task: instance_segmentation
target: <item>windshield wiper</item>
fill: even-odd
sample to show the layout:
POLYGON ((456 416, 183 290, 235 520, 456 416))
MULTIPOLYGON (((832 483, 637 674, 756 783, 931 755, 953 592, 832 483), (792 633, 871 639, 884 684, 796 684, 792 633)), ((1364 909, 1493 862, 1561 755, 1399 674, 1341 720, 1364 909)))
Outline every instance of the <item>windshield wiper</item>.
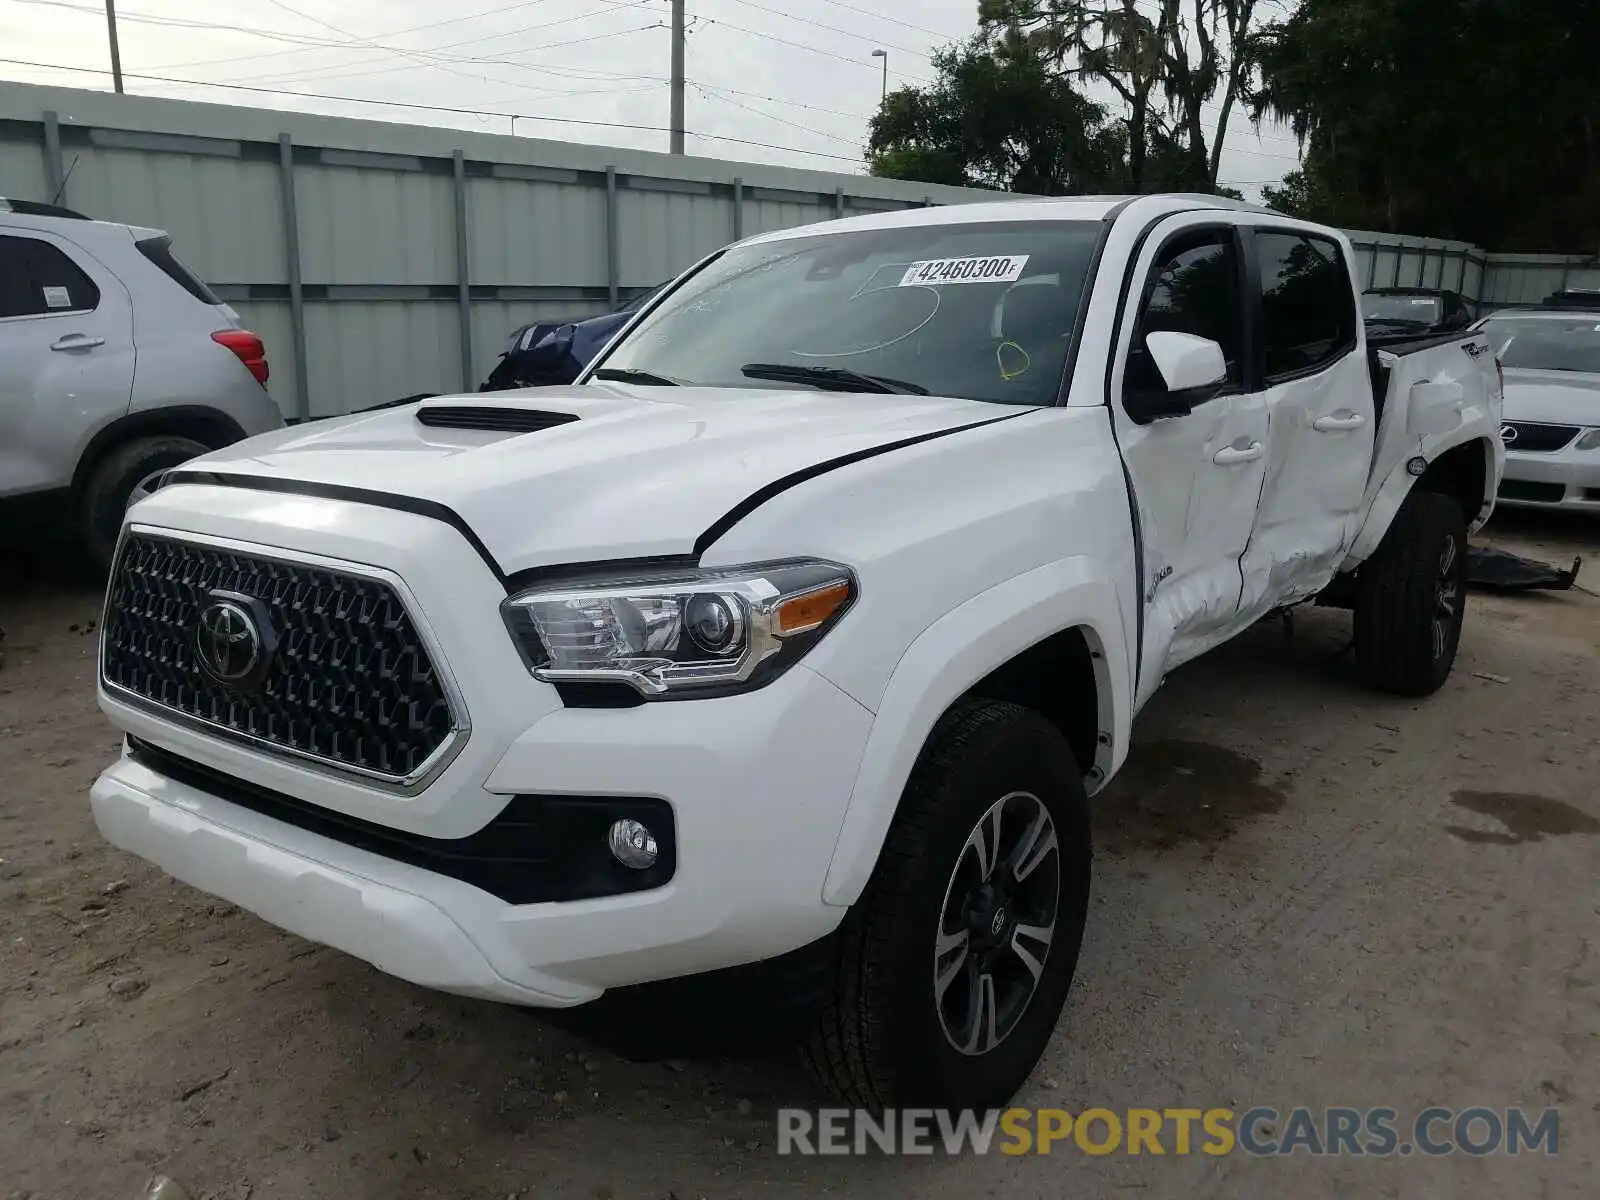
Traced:
POLYGON ((609 381, 614 381, 656 386, 679 386, 678 381, 649 371, 621 368, 599 368, 593 374, 593 378, 609 381))
POLYGON ((741 368, 742 374, 750 378, 810 384, 825 390, 868 393, 929 395, 928 389, 916 384, 887 377, 865 374, 844 368, 768 363, 748 363, 741 368))

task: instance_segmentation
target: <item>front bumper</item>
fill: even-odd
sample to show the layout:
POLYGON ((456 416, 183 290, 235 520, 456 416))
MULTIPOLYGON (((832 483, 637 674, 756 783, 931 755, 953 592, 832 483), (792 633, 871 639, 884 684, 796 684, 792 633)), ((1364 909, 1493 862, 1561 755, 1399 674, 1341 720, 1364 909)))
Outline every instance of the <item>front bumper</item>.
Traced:
POLYGON ((1600 449, 1578 450, 1573 444, 1560 451, 1549 453, 1507 451, 1505 472, 1497 501, 1500 505, 1600 512, 1600 449))
MULTIPOLYGON (((833 931, 844 911, 821 902, 822 888, 871 721, 869 712, 802 665, 759 692, 716 700, 645 705, 627 710, 557 710, 532 724, 475 790, 504 798, 516 793, 659 796, 673 805, 679 861, 673 880, 654 890, 580 901, 511 905, 473 886, 258 813, 124 757, 101 775, 91 792, 94 819, 104 837, 188 883, 248 909, 274 925, 352 954, 388 973, 442 991, 527 1005, 565 1007, 597 998, 605 989, 679 977, 764 960, 811 943, 833 931)), ((203 736, 168 726, 139 734, 176 756, 193 751, 203 736)))
POLYGON ((173 769, 169 775, 124 755, 92 788, 93 813, 104 837, 186 881, 312 940, 332 945, 425 987, 531 1005, 571 1006, 615 988, 750 964, 805 946, 832 932, 844 911, 822 901, 824 884, 872 722, 872 713, 801 663, 766 687, 742 695, 614 709, 565 708, 553 688, 534 679, 520 660, 497 613, 506 591, 456 529, 423 515, 334 499, 180 483, 163 489, 137 507, 133 520, 179 538, 222 540, 247 552, 283 546, 339 564, 378 564, 404 584, 407 606, 437 641, 435 664, 460 683, 471 734, 438 775, 416 790, 387 787, 178 721, 159 707, 100 689, 99 703, 114 724, 135 739, 201 769, 328 813, 448 847, 484 831, 523 796, 664 800, 671 808, 677 860, 670 881, 649 890, 533 902, 428 869, 372 842, 280 810, 231 802, 221 782, 173 769))

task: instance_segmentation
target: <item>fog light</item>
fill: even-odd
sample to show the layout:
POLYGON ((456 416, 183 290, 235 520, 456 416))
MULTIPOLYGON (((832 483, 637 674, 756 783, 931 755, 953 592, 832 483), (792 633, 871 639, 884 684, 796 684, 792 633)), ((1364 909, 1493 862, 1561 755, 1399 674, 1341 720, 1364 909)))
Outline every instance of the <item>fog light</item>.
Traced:
POLYGON ((647 827, 640 822, 631 818, 618 819, 611 825, 608 835, 608 846, 613 857, 623 866, 636 870, 644 870, 656 864, 659 852, 656 840, 647 827))

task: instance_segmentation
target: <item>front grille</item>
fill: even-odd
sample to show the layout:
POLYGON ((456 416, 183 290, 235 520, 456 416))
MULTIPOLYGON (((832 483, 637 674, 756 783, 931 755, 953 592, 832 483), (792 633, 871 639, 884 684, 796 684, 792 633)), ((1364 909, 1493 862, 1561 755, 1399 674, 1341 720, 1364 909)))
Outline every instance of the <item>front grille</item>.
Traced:
POLYGON ((1555 452, 1567 446, 1581 431, 1578 427, 1555 424, 1507 421, 1502 431, 1502 438, 1508 450, 1527 452, 1555 452), (1511 432, 1515 436, 1506 436, 1511 432))
POLYGON ((1514 480, 1503 480, 1498 491, 1498 497, 1506 500, 1548 503, 1560 503, 1565 497, 1565 485, 1554 483, 1514 480))
POLYGON ((145 534, 129 534, 112 572, 104 631, 102 670, 105 683, 226 735, 388 781, 404 781, 423 769, 457 731, 457 719, 433 661, 399 595, 382 580, 145 534), (260 654, 248 676, 229 684, 201 665, 201 614, 214 613, 220 601, 249 614, 260 654))

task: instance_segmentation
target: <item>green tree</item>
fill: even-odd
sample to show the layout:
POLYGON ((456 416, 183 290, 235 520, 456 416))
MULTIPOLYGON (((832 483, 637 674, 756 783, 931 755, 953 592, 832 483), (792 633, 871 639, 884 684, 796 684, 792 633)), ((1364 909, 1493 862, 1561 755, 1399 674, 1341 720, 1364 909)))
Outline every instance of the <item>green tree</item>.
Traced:
POLYGON ((1262 30, 1250 43, 1250 66, 1260 71, 1260 83, 1248 97, 1253 117, 1288 119, 1306 147, 1304 168, 1266 195, 1274 207, 1346 226, 1468 240, 1495 250, 1591 250, 1600 244, 1600 72, 1595 69, 1595 48, 1600 45, 1600 5, 1591 0, 1303 0, 1293 15, 1262 30))
POLYGON ((979 0, 980 29, 1021 31, 1034 41, 1041 53, 1074 80, 1108 85, 1127 105, 1128 179, 1132 191, 1152 190, 1149 185, 1209 190, 1217 184, 1222 145, 1237 101, 1248 86, 1252 59, 1244 50, 1250 45, 1259 0, 1152 0, 1116 0, 979 0), (1215 133, 1208 137, 1206 109, 1215 106, 1218 115, 1215 133), (1156 158, 1165 159, 1161 171, 1152 169, 1156 158))
POLYGON ((1049 65, 1028 38, 1013 31, 982 34, 933 56, 937 78, 930 88, 903 88, 889 95, 869 127, 868 158, 875 175, 1047 195, 1113 190, 1123 175, 1123 133, 1102 108, 1075 91, 1068 79, 1049 65))

